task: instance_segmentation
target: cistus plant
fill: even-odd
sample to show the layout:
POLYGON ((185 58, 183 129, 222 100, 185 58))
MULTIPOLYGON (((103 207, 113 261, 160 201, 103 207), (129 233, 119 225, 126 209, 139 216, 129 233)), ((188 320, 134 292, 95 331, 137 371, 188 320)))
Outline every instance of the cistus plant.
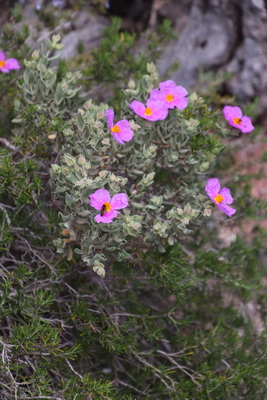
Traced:
POLYGON ((14 101, 16 116, 12 122, 18 126, 13 130, 15 138, 15 143, 22 151, 49 158, 51 154, 46 150, 50 148, 49 141, 53 141, 68 125, 68 118, 71 112, 76 108, 78 100, 78 94, 80 89, 77 83, 81 75, 79 72, 69 73, 59 67, 57 72, 51 66, 51 62, 60 57, 60 53, 54 53, 61 50, 63 45, 59 43, 60 39, 60 35, 54 35, 51 40, 47 40, 45 45, 41 45, 40 49, 36 50, 32 53, 31 58, 25 61, 25 69, 23 73, 23 79, 17 82, 22 95, 14 101))
POLYGON ((232 128, 223 120, 223 112, 213 110, 209 102, 169 81, 160 82, 153 64, 147 66, 148 73, 140 80, 137 75, 121 93, 122 102, 96 105, 79 88, 79 72, 67 71, 62 62, 51 68, 55 53, 60 47, 59 37, 55 36, 23 62, 22 56, 2 48, 7 55, 18 59, 22 69, 0 74, 1 79, 13 78, 13 89, 16 94, 15 113, 9 141, 5 137, 1 144, 6 146, 0 153, 0 251, 0 291, 1 297, 0 320, 0 398, 4 400, 22 399, 95 400, 193 400, 227 399, 266 400, 266 338, 260 322, 265 308, 266 288, 260 288, 260 281, 265 279, 266 237, 260 231, 249 246, 238 238, 228 247, 223 245, 217 234, 221 227, 231 229, 240 213, 258 207, 247 190, 240 195, 240 186, 233 187, 232 176, 226 186, 231 188, 237 213, 231 218, 224 214, 232 200, 229 189, 222 186, 227 174, 226 168, 214 174, 213 165, 222 149, 221 136, 229 133, 237 134, 241 124, 232 128), (255 319, 247 312, 256 304, 255 319), (219 217, 217 221, 208 217, 215 211, 219 217))
POLYGON ((147 74, 138 82, 131 80, 123 92, 125 98, 116 110, 116 118, 120 120, 116 125, 113 121, 114 113, 107 104, 95 105, 90 98, 68 122, 68 129, 63 130, 64 142, 60 152, 60 162, 51 165, 51 181, 55 200, 61 204, 62 231, 65 236, 55 240, 57 251, 71 258, 73 253, 81 255, 82 259, 99 274, 104 276, 106 265, 115 260, 120 261, 127 259, 134 260, 139 249, 146 252, 154 246, 162 253, 167 247, 184 241, 190 234, 210 213, 211 205, 203 190, 203 184, 200 179, 213 164, 223 147, 216 126, 219 114, 194 93, 187 98, 187 91, 172 81, 160 82, 155 66, 148 63, 147 74), (111 196, 117 196, 120 191, 128 198, 128 205, 108 224, 96 219, 95 205, 89 202, 93 192, 107 189, 111 196))

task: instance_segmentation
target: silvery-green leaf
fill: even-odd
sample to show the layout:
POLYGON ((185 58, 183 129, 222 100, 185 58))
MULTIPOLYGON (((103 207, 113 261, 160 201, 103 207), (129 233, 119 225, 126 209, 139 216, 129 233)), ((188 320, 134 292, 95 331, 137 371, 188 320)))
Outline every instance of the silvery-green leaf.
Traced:
POLYGON ((65 186, 61 187, 59 186, 55 188, 55 192, 58 193, 63 193, 67 191, 68 189, 69 191, 69 187, 65 186))
POLYGON ((83 210, 79 212, 78 211, 78 215, 83 216, 81 217, 86 217, 91 214, 91 211, 87 210, 83 210))
POLYGON ((131 205, 136 208, 143 208, 144 206, 144 204, 135 202, 131 202, 131 205))
POLYGON ((73 204, 73 200, 71 195, 67 194, 65 196, 65 201, 67 205, 71 208, 73 204))
POLYGON ((80 219, 79 217, 75 219, 75 222, 78 224, 84 224, 89 221, 86 220, 88 219, 81 218, 80 219))
POLYGON ((75 248, 74 251, 74 253, 81 255, 83 254, 82 250, 78 248, 75 248))

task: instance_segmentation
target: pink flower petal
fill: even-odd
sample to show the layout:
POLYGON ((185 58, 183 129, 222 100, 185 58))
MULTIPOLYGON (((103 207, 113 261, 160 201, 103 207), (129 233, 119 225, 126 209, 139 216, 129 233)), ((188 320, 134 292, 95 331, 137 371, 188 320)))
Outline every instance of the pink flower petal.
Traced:
POLYGON ((111 126, 111 133, 114 139, 118 142, 123 145, 126 144, 123 142, 127 142, 131 140, 134 134, 132 130, 131 129, 129 121, 125 120, 120 120, 114 125, 118 126, 119 130, 119 132, 113 132, 111 126))
POLYGON ((232 203, 233 199, 229 188, 222 188, 220 191, 220 183, 218 179, 216 178, 211 178, 213 179, 209 179, 205 188, 206 192, 215 205, 223 212, 230 217, 237 211, 233 208, 228 205, 232 203), (224 198, 218 199, 215 200, 221 201, 222 199, 222 202, 218 202, 213 199, 219 194, 224 198))
POLYGON ((99 210, 101 210, 104 203, 106 202, 110 203, 110 195, 108 191, 104 189, 99 189, 88 197, 90 197, 90 205, 96 209, 99 210))
POLYGON ((0 71, 4 73, 9 73, 9 69, 5 68, 1 68, 0 66, 0 71))
POLYGON ((1 51, 0 52, 0 61, 6 60, 5 59, 5 53, 1 51))
POLYGON ((114 140, 115 140, 122 145, 125 145, 125 143, 121 138, 119 134, 115 132, 113 132, 111 133, 114 140))
POLYGON ((173 105, 177 107, 177 108, 182 110, 186 108, 188 105, 188 98, 184 97, 180 98, 175 98, 172 103, 173 103, 173 105))
POLYGON ((242 117, 242 121, 240 125, 239 124, 239 129, 244 133, 249 133, 253 131, 254 130, 254 126, 252 124, 251 118, 247 116, 243 116, 245 117, 242 117))
POLYGON ((113 126, 114 116, 114 111, 112 109, 108 109, 106 112, 106 114, 105 114, 107 119, 108 127, 110 130, 113 126))
POLYGON ((115 217, 120 214, 119 213, 118 211, 111 211, 107 213, 106 213, 102 216, 99 214, 97 214, 94 218, 98 224, 99 223, 101 222, 104 223, 111 223, 115 217))
POLYGON ((21 67, 16 59, 13 58, 5 60, 5 68, 9 70, 17 70, 21 68, 21 67))
POLYGON ((161 90, 153 89, 150 94, 150 99, 153 100, 159 100, 163 101, 167 108, 172 108, 176 107, 180 109, 183 109, 187 107, 188 103, 188 99, 184 97, 188 94, 188 93, 186 89, 184 87, 180 86, 176 86, 175 82, 170 80, 166 81, 159 84, 161 90), (169 101, 165 97, 169 95, 173 95, 173 100, 169 101))
POLYGON ((168 113, 168 109, 164 102, 158 100, 148 99, 146 104, 148 108, 151 108, 153 112, 151 116, 150 116, 146 118, 152 121, 163 120, 167 117, 168 113))
POLYGON ((254 126, 252 125, 251 118, 247 116, 242 116, 242 110, 238 107, 226 106, 223 108, 223 112, 226 119, 229 123, 230 125, 240 130, 244 133, 248 133, 253 131, 254 130, 254 126), (236 123, 235 120, 236 118, 240 119, 239 123, 236 123))
POLYGON ((103 203, 110 203, 112 207, 111 211, 106 212, 102 215, 98 213, 94 218, 97 223, 108 223, 112 222, 115 217, 120 213, 116 210, 124 208, 128 206, 128 201, 127 196, 123 193, 118 194, 114 195, 110 202, 110 195, 108 191, 104 189, 98 189, 96 192, 89 196, 91 201, 91 206, 98 210, 102 210, 103 203))
MULTIPOLYGON (((130 141, 133 137, 134 133, 131 129, 129 121, 125 120, 121 120, 116 123, 116 125, 120 128, 120 132, 117 135, 119 136, 121 140, 126 142, 130 141)), ((124 144, 124 143, 125 142, 121 143, 124 144)))
POLYGON ((219 192, 220 190, 220 183, 218 179, 217 178, 213 178, 208 180, 206 186, 205 185, 205 190, 207 194, 214 203, 214 200, 213 200, 219 192))
POLYGON ((178 85, 180 86, 176 86, 174 91, 175 95, 175 97, 186 97, 184 96, 188 95, 188 91, 182 86, 178 85))
POLYGON ((135 113, 141 117, 150 121, 164 120, 167 117, 168 113, 168 109, 165 104, 165 103, 159 100, 153 99, 148 99, 145 107, 142 103, 135 100, 130 104, 130 107, 135 113), (150 108, 152 111, 151 115, 146 115, 145 112, 146 108, 150 108))
POLYGON ((231 217, 232 215, 236 213, 236 209, 235 209, 231 207, 226 204, 220 203, 222 204, 216 204, 219 209, 224 212, 227 216, 231 217))
POLYGON ((121 194, 115 194, 112 199, 111 202, 112 208, 115 210, 122 209, 128 206, 128 201, 127 196, 123 193, 119 193, 121 194))
POLYGON ((135 113, 143 118, 144 118, 145 107, 144 104, 136 100, 134 100, 129 106, 135 113))
POLYGON ((161 91, 157 89, 153 89, 150 93, 150 97, 148 98, 155 100, 159 100, 163 101, 165 96, 164 95, 161 91))
POLYGON ((167 92, 172 90, 176 87, 176 83, 175 82, 171 80, 169 80, 159 83, 160 90, 163 92, 167 92))
POLYGON ((232 204, 233 202, 233 198, 230 192, 230 189, 228 188, 224 188, 220 190, 220 194, 222 195, 224 199, 222 203, 220 204, 232 204))
POLYGON ((236 106, 235 107, 231 106, 225 106, 223 109, 224 116, 226 120, 230 122, 230 121, 233 122, 233 119, 236 118, 242 118, 242 112, 241 108, 240 108, 236 106))
MULTIPOLYGON (((158 101, 156 102, 161 102, 166 106, 164 107, 170 108, 174 108, 173 101, 169 102, 166 99, 167 94, 171 94, 171 92, 170 91, 166 92, 161 91, 157 89, 153 89, 150 94, 150 96, 149 100, 158 101)), ((148 105, 148 100, 147 103, 148 105)))

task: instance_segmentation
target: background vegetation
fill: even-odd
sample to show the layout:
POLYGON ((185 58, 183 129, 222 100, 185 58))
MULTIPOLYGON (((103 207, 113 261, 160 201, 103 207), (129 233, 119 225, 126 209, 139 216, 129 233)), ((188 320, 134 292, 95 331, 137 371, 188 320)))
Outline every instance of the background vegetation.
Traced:
MULTIPOLYGON (((264 277, 266 273, 266 233, 256 226, 250 243, 238 236, 228 246, 220 233, 227 226, 232 233, 242 219, 266 217, 266 204, 251 198, 248 176, 240 177, 233 171, 231 149, 222 150, 226 143, 219 129, 216 140, 200 134, 192 138, 190 151, 199 153, 198 165, 215 154, 208 173, 229 180, 239 214, 238 219, 227 219, 215 213, 215 217, 204 219, 174 245, 166 244, 164 254, 151 247, 145 251, 130 240, 135 257, 126 261, 111 260, 106 266, 106 278, 99 277, 75 252, 58 253, 53 241, 60 239, 69 250, 68 233, 61 230, 62 216, 66 210, 63 197, 55 195, 55 186, 50 181, 50 165, 60 163, 77 110, 87 101, 86 92, 101 82, 107 83, 107 92, 94 99, 95 103, 109 95, 111 105, 124 104, 123 90, 130 78, 140 83, 147 72, 145 65, 156 57, 159 41, 167 40, 171 32, 168 23, 164 23, 162 31, 152 39, 152 46, 135 58, 132 53, 136 35, 120 32, 120 22, 116 18, 107 30, 99 48, 93 51, 88 60, 81 55, 69 65, 62 61, 52 68, 54 52, 61 47, 58 36, 32 54, 24 43, 29 31, 26 27, 19 33, 12 29, 20 14, 16 8, 13 18, 2 30, 0 48, 20 61, 21 71, 0 75, 1 152, 0 157, 0 265, 1 269, 0 388, 1 399, 55 399, 59 400, 110 399, 241 399, 266 400, 266 301, 264 277), (36 68, 40 59, 44 60, 42 68, 36 68)), ((212 124, 216 119, 219 101, 205 88, 201 105, 205 121, 207 109, 212 105, 212 124)), ((198 188, 204 187, 207 172, 198 174, 198 188)), ((155 181, 160 184, 170 176, 159 171, 155 181)), ((256 132, 248 140, 255 140, 256 132)))

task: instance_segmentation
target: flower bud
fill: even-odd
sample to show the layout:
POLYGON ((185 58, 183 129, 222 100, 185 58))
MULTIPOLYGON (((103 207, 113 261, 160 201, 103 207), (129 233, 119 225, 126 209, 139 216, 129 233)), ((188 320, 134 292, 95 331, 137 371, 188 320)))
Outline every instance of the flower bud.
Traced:
POLYGON ((185 217, 185 218, 182 219, 182 223, 185 225, 189 224, 189 219, 185 217))
POLYGON ((63 133, 65 137, 69 136, 73 136, 73 131, 69 129, 65 129, 64 128, 63 133))
POLYGON ((156 196, 152 197, 150 201, 151 201, 151 203, 158 207, 160 207, 162 204, 163 200, 163 196, 156 196))
POLYGON ((128 88, 130 89, 134 89, 136 85, 135 84, 134 80, 130 79, 130 81, 128 83, 128 88))
POLYGON ((58 43, 59 42, 61 38, 59 34, 56 34, 52 36, 52 42, 54 43, 58 43))
POLYGON ((73 166, 77 163, 76 162, 75 158, 71 156, 68 154, 64 154, 63 158, 65 162, 68 166, 73 166))
POLYGON ((40 56, 39 50, 35 50, 34 52, 33 50, 32 57, 34 60, 38 60, 40 56))
POLYGON ((203 213, 203 215, 209 217, 210 216, 212 212, 211 213, 211 209, 205 209, 203 213))
POLYGON ((92 108, 93 104, 92 103, 92 99, 89 99, 83 106, 84 109, 88 110, 92 108))
POLYGON ((99 172, 99 175, 102 179, 103 178, 107 175, 108 171, 107 170, 103 170, 99 172))
POLYGON ((78 163, 81 165, 85 165, 86 161, 85 157, 83 156, 85 155, 80 154, 78 158, 78 163))
POLYGON ((104 277, 105 277, 105 268, 104 264, 100 262, 97 260, 96 260, 93 265, 93 271, 97 273, 99 276, 104 277))
POLYGON ((104 138, 101 143, 104 145, 110 146, 108 145, 110 145, 110 141, 109 138, 104 138))
POLYGON ((152 73, 156 72, 156 68, 154 64, 155 63, 147 63, 147 71, 148 73, 152 73))

